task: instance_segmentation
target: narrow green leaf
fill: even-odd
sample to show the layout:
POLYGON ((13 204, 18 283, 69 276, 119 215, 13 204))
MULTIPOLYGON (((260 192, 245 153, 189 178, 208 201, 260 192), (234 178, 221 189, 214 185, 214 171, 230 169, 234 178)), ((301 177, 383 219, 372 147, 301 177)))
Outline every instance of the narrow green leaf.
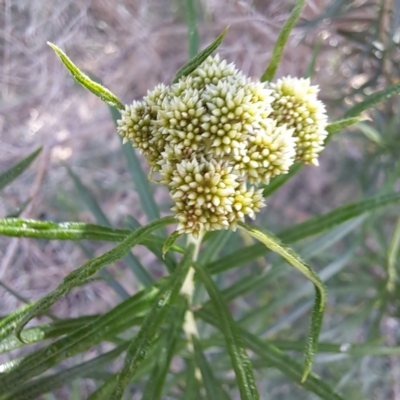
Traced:
POLYGON ((42 147, 40 147, 25 158, 12 166, 11 168, 0 174, 0 190, 1 190, 15 179, 27 169, 34 160, 40 153, 42 151, 42 147))
POLYGON ((353 117, 342 119, 343 120, 336 121, 327 125, 326 129, 330 136, 344 129, 367 119, 366 117, 360 116, 356 116, 358 117, 353 117))
POLYGON ((223 389, 219 381, 215 376, 212 369, 207 360, 203 352, 200 341, 196 336, 192 336, 192 340, 193 344, 196 363, 200 370, 201 371, 202 381, 206 391, 207 399, 229 400, 229 397, 223 389))
MULTIPOLYGON (((140 199, 141 204, 146 215, 147 215, 148 221, 152 221, 156 219, 160 218, 159 210, 154 198, 148 178, 143 171, 135 151, 133 148, 131 143, 122 144, 122 137, 121 140, 122 151, 127 163, 129 171, 140 199)), ((110 107, 110 110, 115 126, 117 126, 117 120, 121 118, 120 112, 116 108, 110 107)))
POLYGON ((314 358, 318 345, 318 340, 322 324, 322 321, 326 303, 326 290, 323 283, 315 272, 301 260, 299 256, 291 249, 282 244, 278 238, 274 236, 264 229, 240 222, 238 224, 239 228, 243 230, 264 244, 272 251, 280 255, 290 264, 295 268, 314 284, 316 290, 315 303, 312 315, 311 326, 310 332, 305 352, 305 363, 303 376, 301 382, 304 382, 311 371, 314 358))
POLYGON ((191 59, 198 54, 199 44, 199 40, 197 27, 196 20, 196 12, 194 4, 194 0, 186 0, 186 10, 187 18, 188 32, 189 58, 191 59))
POLYGON ((322 40, 319 36, 314 46, 312 55, 311 59, 304 76, 306 78, 312 78, 315 72, 315 70, 317 58, 319 54, 322 47, 322 40))
POLYGON ((400 217, 397 221, 393 235, 389 246, 387 260, 387 279, 386 288, 389 293, 394 292, 396 286, 397 280, 397 271, 396 264, 398 260, 400 245, 400 217))
POLYGON ((195 263, 194 265, 197 275, 205 286, 208 293, 216 315, 219 320, 219 326, 225 338, 226 344, 231 360, 242 400, 255 400, 259 399, 259 395, 257 389, 251 362, 248 356, 237 326, 220 292, 214 283, 207 270, 195 263))
POLYGON ((5 375, 0 375, 0 386, 5 390, 10 390, 16 385, 38 375, 64 360, 81 352, 82 352, 108 338, 114 337, 134 325, 137 319, 146 313, 151 303, 156 297, 159 292, 158 288, 153 286, 145 289, 120 304, 108 312, 79 327, 70 334, 27 356, 20 362, 18 366, 9 373, 5 375))
POLYGON ((197 400, 199 397, 199 388, 198 381, 196 377, 196 367, 195 363, 193 359, 189 359, 187 362, 187 369, 184 383, 185 385, 183 399, 181 400, 197 400))
POLYGON ((93 195, 89 190, 82 182, 79 177, 75 174, 67 164, 65 164, 69 175, 73 181, 76 188, 80 196, 90 212, 93 214, 98 224, 110 227, 112 227, 108 219, 103 212, 98 203, 93 195))
POLYGON ((156 365, 154 366, 143 392, 142 400, 161 400, 163 389, 170 365, 176 349, 176 345, 181 332, 185 314, 188 307, 186 299, 181 299, 169 317, 169 324, 168 328, 160 339, 163 343, 161 345, 156 365))
MULTIPOLYGON (((20 340, 20 333, 24 326, 33 318, 48 308, 71 291, 75 287, 79 286, 81 282, 85 280, 106 266, 122 258, 136 245, 140 242, 141 238, 149 234, 153 231, 176 222, 174 217, 165 217, 151 223, 143 227, 132 233, 118 245, 116 247, 100 256, 85 263, 80 267, 73 271, 65 277, 60 285, 53 291, 43 298, 32 304, 30 308, 25 312, 18 316, 18 322, 14 321, 15 333, 20 340)), ((0 322, 0 333, 2 324, 0 322)))
POLYGON ((221 230, 221 231, 212 232, 216 234, 212 238, 208 240, 205 249, 199 255, 199 263, 204 265, 213 260, 217 258, 219 254, 226 244, 231 237, 233 233, 231 230, 221 230))
POLYGON ((19 385, 13 390, 7 393, 5 397, 2 397, 2 400, 32 400, 36 399, 41 395, 54 390, 84 375, 94 371, 103 366, 109 363, 128 347, 128 343, 124 343, 108 353, 103 354, 91 360, 78 365, 55 374, 51 375, 31 381, 23 385, 19 385))
MULTIPOLYGON (((301 385, 306 390, 314 393, 325 400, 345 400, 330 387, 318 376, 311 372, 308 378, 305 382, 301 382, 303 377, 301 365, 293 358, 288 356, 276 347, 262 340, 255 335, 242 328, 240 331, 247 348, 253 351, 259 357, 264 360, 270 365, 279 370, 291 380, 301 385)), ((214 326, 219 327, 219 321, 217 317, 211 313, 205 310, 199 310, 195 312, 195 316, 214 326)))
POLYGON ((162 255, 164 259, 166 254, 167 253, 175 242, 181 235, 182 234, 177 231, 174 231, 168 238, 165 243, 162 249, 162 255))
POLYGON ((400 93, 400 83, 396 83, 387 87, 368 96, 365 96, 365 99, 351 107, 345 114, 345 117, 354 117, 360 115, 364 111, 369 109, 373 107, 379 103, 384 101, 399 93, 400 93))
MULTIPOLYGON (((95 217, 98 223, 106 226, 111 227, 111 223, 105 215, 94 197, 88 189, 84 186, 79 177, 75 175, 71 169, 67 167, 69 174, 73 180, 76 187, 79 193, 89 209, 95 217)), ((124 257, 124 261, 128 267, 141 284, 146 286, 151 285, 154 281, 152 277, 148 272, 142 265, 135 255, 130 252, 124 257)))
POLYGON ((207 59, 207 57, 213 53, 219 46, 222 42, 229 28, 229 26, 216 38, 217 39, 213 42, 206 48, 196 56, 194 58, 190 59, 188 63, 181 68, 177 73, 173 81, 174 84, 179 81, 182 77, 189 75, 192 72, 207 59))
MULTIPOLYGON (((293 243, 304 239, 311 236, 319 234, 344 222, 377 209, 400 201, 400 193, 385 193, 387 194, 378 195, 356 202, 346 204, 331 211, 325 214, 313 217, 304 222, 284 229, 276 235, 285 243, 293 243)), ((268 249, 263 245, 259 243, 233 252, 215 261, 210 263, 206 266, 212 274, 220 273, 237 267, 263 256, 268 253, 268 249)))
POLYGON ((305 5, 305 0, 298 0, 291 13, 289 17, 286 21, 279 35, 275 45, 273 51, 270 62, 266 70, 260 79, 261 82, 268 81, 272 81, 276 73, 276 71, 281 60, 284 48, 291 32, 296 23, 300 16, 305 5))
POLYGON ((79 69, 67 56, 63 51, 51 42, 46 42, 56 53, 64 65, 74 78, 77 82, 90 91, 98 97, 107 104, 113 107, 120 109, 124 109, 124 107, 120 100, 110 91, 100 84, 95 82, 82 72, 79 69))
POLYGON ((194 251, 194 245, 189 245, 181 261, 167 282, 163 286, 153 304, 151 309, 143 323, 137 336, 134 338, 129 347, 125 359, 124 366, 119 375, 118 389, 114 393, 112 399, 117 400, 121 399, 124 391, 127 385, 130 381, 135 372, 142 362, 145 359, 160 326, 164 320, 166 314, 170 306, 177 298, 182 285, 192 262, 194 251))
POLYGON ((385 142, 382 136, 378 130, 372 126, 368 124, 364 123, 359 123, 355 126, 365 135, 365 137, 376 144, 381 147, 385 147, 385 142))
POLYGON ((112 393, 116 388, 118 384, 118 376, 119 375, 115 374, 109 377, 98 389, 91 393, 87 399, 88 400, 109 400, 112 393))
MULTIPOLYGON (((53 323, 39 325, 22 331, 21 335, 25 343, 34 343, 62 335, 70 333, 80 328, 98 317, 97 315, 93 316, 83 317, 72 319, 62 320, 51 322, 53 323)), ((18 340, 15 335, 11 335, 0 341, 0 354, 22 347, 24 343, 18 340)))
MULTIPOLYGON (((83 223, 79 222, 68 222, 56 223, 47 221, 12 218, 0 219, 0 234, 12 237, 26 237, 39 239, 56 240, 71 240, 76 241, 84 239, 98 241, 96 240, 115 242, 121 242, 132 233, 132 230, 111 229, 103 226, 83 223)), ((149 235, 142 239, 140 243, 148 247, 162 250, 164 243, 164 239, 153 235, 149 235)), ((184 251, 180 245, 174 244, 169 251, 183 253, 184 251)))

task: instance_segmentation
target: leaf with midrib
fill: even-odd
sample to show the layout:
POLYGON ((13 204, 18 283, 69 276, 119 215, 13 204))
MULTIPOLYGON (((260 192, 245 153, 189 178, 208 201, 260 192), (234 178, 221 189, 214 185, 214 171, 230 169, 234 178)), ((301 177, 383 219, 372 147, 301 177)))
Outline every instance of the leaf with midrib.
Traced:
MULTIPOLYGON (((89 224, 78 222, 66 222, 56 223, 49 221, 34 220, 30 219, 7 218, 5 219, 0 219, 0 235, 15 237, 26 237, 39 239, 56 240, 97 240, 115 242, 121 242, 133 232, 131 230, 114 229, 99 225, 89 224)), ((161 250, 164 244, 164 239, 151 234, 141 240, 140 244, 150 247, 154 247, 161 250)), ((178 244, 174 244, 170 247, 170 251, 182 253, 184 252, 183 248, 178 244)))
POLYGON ((152 306, 137 335, 132 341, 127 351, 125 359, 124 366, 119 374, 119 380, 117 389, 113 394, 112 399, 117 400, 121 399, 125 389, 136 371, 146 357, 149 350, 171 304, 175 302, 191 264, 193 259, 194 249, 194 245, 192 244, 187 248, 183 257, 173 273, 165 284, 160 289, 160 291, 152 306))
POLYGON ((263 228, 239 222, 239 228, 243 230, 261 242, 272 251, 280 255, 291 265, 295 268, 314 284, 316 292, 314 306, 312 314, 310 331, 305 352, 305 363, 303 375, 301 382, 303 383, 307 378, 312 369, 314 357, 317 351, 319 334, 322 326, 322 322, 326 303, 326 290, 324 284, 316 273, 306 264, 302 261, 300 257, 290 248, 281 243, 279 239, 263 228))
POLYGON ((0 322, 0 340, 13 331, 19 339, 22 328, 33 318, 37 315, 50 307, 50 306, 70 292, 73 288, 78 286, 85 280, 106 266, 124 257, 133 247, 139 243, 141 239, 156 230, 160 228, 176 222, 174 217, 164 217, 145 226, 132 233, 113 249, 94 259, 90 260, 67 275, 56 289, 38 301, 29 305, 25 310, 14 313, 12 319, 7 319, 0 322))
POLYGON ((42 146, 36 150, 4 172, 0 174, 0 190, 1 190, 10 183, 14 180, 27 169, 30 165, 40 153, 42 150, 42 146))
POLYGON ((51 42, 46 42, 56 53, 64 65, 78 83, 90 91, 98 97, 107 104, 113 107, 120 109, 124 109, 124 106, 118 98, 109 90, 103 86, 98 83, 93 81, 76 66, 68 57, 63 51, 51 42))
POLYGON ((17 384, 36 376, 64 360, 74 355, 84 351, 108 337, 117 335, 129 327, 134 325, 133 322, 136 317, 142 315, 148 308, 150 304, 158 294, 159 289, 153 286, 145 289, 120 304, 108 312, 99 316, 94 320, 74 331, 70 334, 47 346, 25 357, 20 364, 9 373, 5 375, 0 375, 0 386, 5 390, 10 390, 17 384))
POLYGON ((173 81, 174 84, 179 81, 182 77, 189 75, 192 72, 206 60, 208 56, 212 54, 219 46, 222 42, 229 28, 229 25, 211 44, 198 54, 194 57, 186 64, 180 69, 178 71, 173 81))
POLYGON ((195 263, 194 265, 197 275, 205 286, 210 298, 211 304, 216 315, 219 321, 219 327, 225 338, 227 350, 230 356, 242 400, 258 400, 259 396, 255 381, 253 369, 238 328, 220 292, 214 283, 207 270, 195 263))
MULTIPOLYGON (((302 377, 302 366, 293 358, 284 353, 276 347, 260 339, 255 335, 241 328, 240 331, 247 348, 253 351, 259 357, 267 361, 270 365, 279 370, 290 379, 296 383, 300 384, 302 377)), ((318 376, 311 372, 307 380, 300 385, 306 390, 316 394, 325 400, 345 400, 337 393, 318 376)), ((216 327, 219 327, 219 320, 210 312, 202 309, 195 312, 195 316, 216 327)))
MULTIPOLYGON (((323 232, 351 219, 374 210, 400 201, 400 193, 385 193, 387 194, 377 195, 367 199, 356 202, 343 205, 325 214, 313 217, 302 223, 286 228, 276 235, 285 243, 293 243, 306 238, 323 232)), ((210 263, 206 266, 212 274, 220 273, 237 267, 267 254, 269 250, 263 245, 257 242, 257 244, 235 251, 215 261, 210 263)))
POLYGON ((271 81, 274 77, 282 56, 284 49, 286 43, 292 30, 300 16, 305 5, 305 0, 298 0, 291 13, 289 17, 286 21, 280 33, 276 42, 272 53, 271 60, 267 68, 263 74, 260 78, 261 82, 267 81, 271 81))

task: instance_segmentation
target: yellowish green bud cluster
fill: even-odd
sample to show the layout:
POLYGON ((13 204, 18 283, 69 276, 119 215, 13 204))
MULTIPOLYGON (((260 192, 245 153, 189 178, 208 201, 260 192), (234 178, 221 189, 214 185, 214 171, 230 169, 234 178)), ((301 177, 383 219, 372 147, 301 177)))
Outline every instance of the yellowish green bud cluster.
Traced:
POLYGON ((118 122, 118 132, 124 138, 124 142, 130 141, 146 158, 153 172, 159 172, 161 176, 160 183, 168 187, 175 205, 172 209, 179 221, 178 232, 196 235, 205 230, 235 229, 238 221, 243 221, 246 216, 253 218, 263 205, 262 192, 249 185, 268 184, 272 177, 287 173, 296 158, 315 165, 323 145, 326 121, 324 106, 316 99, 316 89, 306 80, 286 78, 272 85, 254 82, 235 69, 234 65, 216 57, 208 57, 197 69, 171 86, 159 85, 145 96, 141 102, 136 101, 125 107, 118 122))
POLYGON ((272 91, 273 100, 272 104, 273 111, 271 117, 276 120, 278 126, 285 126, 294 129, 294 136, 297 140, 296 147, 296 158, 308 164, 318 165, 318 157, 324 146, 324 141, 328 134, 326 130, 327 122, 327 117, 324 104, 317 99, 318 87, 310 85, 310 80, 302 78, 293 78, 289 76, 278 80, 276 83, 270 83, 268 86, 272 91))

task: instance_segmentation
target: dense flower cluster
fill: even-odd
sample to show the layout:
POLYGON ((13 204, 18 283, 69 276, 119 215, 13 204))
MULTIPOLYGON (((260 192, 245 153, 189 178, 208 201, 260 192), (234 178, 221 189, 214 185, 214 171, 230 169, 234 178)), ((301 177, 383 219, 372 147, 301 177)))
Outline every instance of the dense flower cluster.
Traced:
POLYGON ((324 106, 317 98, 317 88, 304 79, 284 78, 275 83, 254 82, 218 56, 206 59, 194 72, 170 86, 159 85, 140 101, 126 106, 118 123, 118 132, 124 138, 124 142, 130 141, 146 158, 153 172, 159 172, 161 176, 160 182, 169 188, 175 205, 172 209, 179 221, 178 232, 196 235, 203 230, 235 229, 238 221, 243 221, 246 215, 253 218, 263 205, 262 190, 248 185, 268 184, 271 178, 280 174, 285 174, 296 159, 315 165, 327 133, 325 129, 327 121, 324 106))

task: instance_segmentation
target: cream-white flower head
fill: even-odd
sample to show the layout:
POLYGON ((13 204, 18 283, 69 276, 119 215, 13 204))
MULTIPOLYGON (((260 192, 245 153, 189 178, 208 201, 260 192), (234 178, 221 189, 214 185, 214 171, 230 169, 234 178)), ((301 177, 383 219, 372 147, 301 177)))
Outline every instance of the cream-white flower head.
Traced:
POLYGON ((197 69, 171 86, 158 85, 139 102, 135 101, 121 112, 121 118, 118 122, 118 131, 125 141, 129 141, 144 154, 153 172, 160 171, 160 183, 168 187, 175 205, 172 209, 179 223, 178 232, 196 235, 205 230, 235 229, 238 221, 243 221, 246 216, 253 218, 264 205, 262 191, 247 185, 268 184, 272 177, 287 173, 296 158, 304 162, 316 165, 326 134, 326 117, 324 105, 317 99, 317 88, 304 79, 284 78, 275 83, 263 84, 253 81, 217 55, 206 59, 197 69))
POLYGON ((310 85, 310 80, 302 78, 293 78, 289 76, 278 80, 276 83, 270 83, 266 85, 272 90, 273 103, 271 117, 276 120, 278 126, 285 125, 289 128, 294 128, 294 137, 297 138, 296 153, 297 159, 309 164, 318 165, 318 157, 324 146, 324 141, 327 136, 326 126, 327 124, 327 117, 324 104, 317 99, 318 87, 310 85))

